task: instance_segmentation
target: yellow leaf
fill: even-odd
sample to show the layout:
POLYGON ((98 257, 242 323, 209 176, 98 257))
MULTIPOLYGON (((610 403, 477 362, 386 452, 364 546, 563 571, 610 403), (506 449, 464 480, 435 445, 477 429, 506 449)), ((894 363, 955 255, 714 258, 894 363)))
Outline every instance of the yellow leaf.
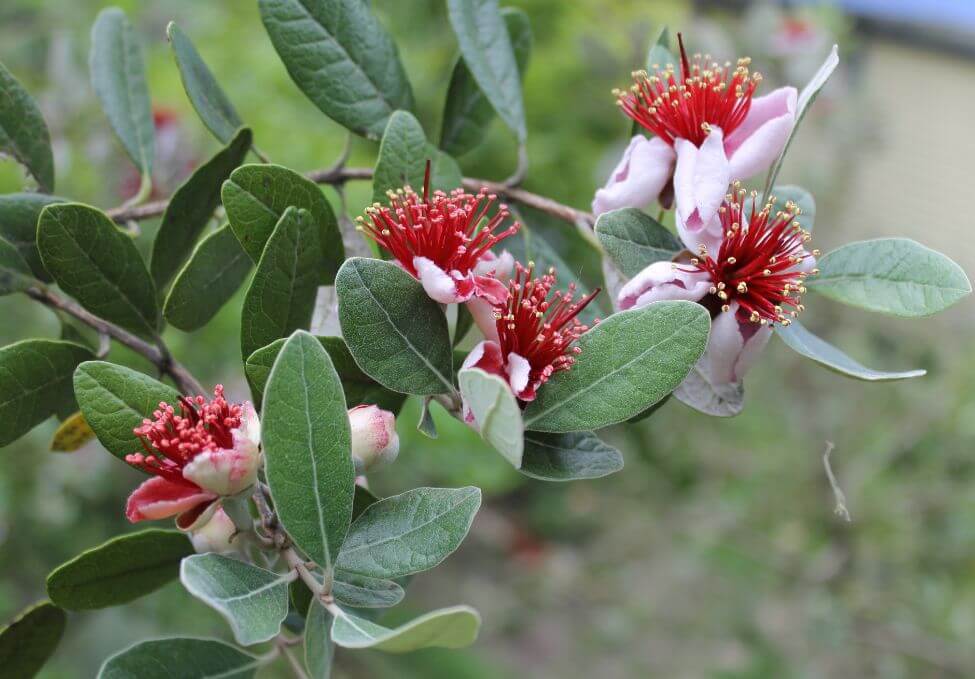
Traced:
POLYGON ((80 411, 73 414, 63 421, 54 434, 51 442, 50 449, 56 452, 75 452, 94 437, 94 433, 80 411))

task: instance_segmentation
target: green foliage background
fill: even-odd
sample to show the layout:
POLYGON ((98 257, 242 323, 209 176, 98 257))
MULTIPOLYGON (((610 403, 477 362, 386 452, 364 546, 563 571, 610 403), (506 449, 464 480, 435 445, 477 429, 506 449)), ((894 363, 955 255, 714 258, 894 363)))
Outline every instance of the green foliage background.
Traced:
MULTIPOLYGON (((610 438, 627 456, 624 472, 598 481, 559 485, 524 480, 458 423, 443 418, 434 443, 414 433, 419 407, 411 399, 398 422, 403 442, 399 462, 374 479, 379 492, 395 492, 418 485, 480 485, 487 501, 468 544, 429 581, 417 577, 406 600, 417 612, 464 598, 480 608, 486 622, 480 643, 467 652, 427 651, 392 659, 375 654, 340 655, 341 676, 491 677, 514 668, 533 676, 888 676, 967 675, 975 666, 970 640, 975 632, 975 506, 972 502, 975 398, 970 300, 928 323, 908 323, 842 310, 821 298, 810 301, 804 322, 831 341, 878 368, 926 367, 926 379, 880 386, 849 381, 817 368, 776 343, 748 378, 749 405, 734 421, 711 420, 671 401, 652 418, 610 438), (854 519, 850 525, 836 517, 821 458, 826 439, 837 443, 833 464, 854 519)), ((689 8, 681 1, 525 0, 515 3, 530 13, 536 41, 525 84, 531 168, 526 187, 583 209, 614 163, 629 130, 608 93, 642 62, 646 42, 661 23, 690 26, 689 8)), ((261 25, 255 2, 241 0, 119 2, 147 41, 147 65, 154 104, 177 112, 183 146, 202 161, 217 148, 187 103, 163 33, 174 18, 197 46, 273 161, 302 170, 327 166, 341 153, 345 133, 306 100, 288 78, 261 25)), ((43 595, 43 577, 52 567, 128 527, 122 514, 123 500, 138 477, 95 445, 70 456, 46 452, 51 422, 0 453, 0 619, 43 595)), ((59 194, 107 207, 118 204, 127 162, 93 100, 87 77, 88 28, 104 1, 5 0, 0 9, 0 57, 40 101, 54 136, 59 194)), ((230 637, 221 620, 174 584, 128 607, 72 616, 67 637, 44 677, 88 677, 108 653, 139 639, 168 632, 230 637)), ((858 198, 843 187, 867 141, 856 139, 833 159, 833 180, 795 161, 824 134, 842 138, 852 127, 829 131, 810 125, 781 178, 810 183, 818 202, 816 245, 826 249, 870 232, 926 237, 944 225, 908 200, 889 214, 841 220, 858 198)), ((441 0, 373 0, 376 10, 399 44, 427 135, 434 138, 456 48, 441 0)), ((232 394, 246 394, 239 358, 237 297, 207 328, 192 334, 168 330, 169 345, 205 383, 224 382, 232 394)), ((57 337, 59 330, 52 314, 15 296, 0 299, 0 345, 31 335, 57 337)), ((489 140, 460 163, 467 172, 498 179, 511 173, 517 148, 508 131, 495 122, 489 140)), ((20 189, 20 169, 0 162, 0 193, 20 189)), ((348 204, 353 215, 371 199, 371 186, 351 185, 348 204)), ((350 164, 371 164, 377 145, 357 139, 350 164)), ((541 229, 567 257, 564 225, 540 224, 541 229)), ((887 84, 854 82, 853 101, 887 84)), ((138 358, 116 348, 111 359, 144 369, 138 358)), ((972 264, 971 238, 958 241, 962 264, 972 264)), ((927 134, 952 135, 934 122, 927 134)))

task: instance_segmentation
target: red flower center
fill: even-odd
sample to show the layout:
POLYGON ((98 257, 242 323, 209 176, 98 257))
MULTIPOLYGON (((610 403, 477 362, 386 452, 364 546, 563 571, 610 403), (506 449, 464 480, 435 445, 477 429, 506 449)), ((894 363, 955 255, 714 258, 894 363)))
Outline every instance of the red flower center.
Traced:
POLYGON ((752 193, 750 215, 746 215, 744 208, 745 191, 737 181, 719 211, 724 237, 715 258, 701 245, 700 257, 691 259, 691 271, 708 272, 713 284, 709 292, 720 300, 722 311, 727 311, 733 301, 739 304, 739 315, 744 319, 764 325, 777 322, 787 325, 803 308, 800 297, 806 291, 802 281, 810 273, 816 273, 815 269, 807 273, 798 269, 803 260, 819 255, 817 249, 808 254, 803 245, 811 238, 795 219, 801 212, 794 202, 786 202, 785 209, 772 213, 776 198, 771 197, 760 211, 755 210, 756 193, 752 193))
POLYGON ((448 194, 438 190, 429 195, 430 165, 428 161, 424 183, 423 196, 419 196, 408 186, 387 194, 390 201, 389 207, 376 204, 366 210, 367 221, 362 217, 357 217, 357 227, 394 256, 404 268, 414 276, 419 277, 413 261, 416 256, 428 258, 446 272, 456 271, 466 276, 495 244, 517 232, 521 225, 517 221, 501 233, 493 233, 511 214, 506 204, 500 204, 493 217, 487 218, 488 212, 497 199, 496 194, 489 194, 484 187, 475 196, 457 188, 448 194))
POLYGON ((203 451, 233 448, 233 430, 241 426, 242 407, 238 404, 230 404, 224 398, 222 385, 216 385, 214 392, 214 398, 208 402, 202 395, 194 398, 179 397, 180 415, 167 402, 160 402, 159 407, 153 414, 153 419, 144 419, 142 425, 132 430, 140 439, 146 454, 135 453, 125 456, 126 462, 148 473, 154 474, 179 483, 187 483, 182 474, 182 468, 203 451))
POLYGON ((556 272, 554 268, 540 278, 533 278, 534 262, 527 267, 517 263, 513 279, 509 283, 509 293, 506 305, 495 307, 496 326, 503 357, 513 352, 526 359, 530 365, 529 386, 532 390, 545 383, 554 372, 570 368, 581 349, 570 345, 590 328, 576 318, 600 291, 598 288, 574 303, 575 283, 570 283, 566 292, 551 290, 556 281, 556 272))
POLYGON ((714 126, 720 127, 726 137, 743 122, 749 111, 754 91, 762 78, 759 73, 749 74, 750 58, 739 59, 735 68, 727 61, 723 66, 711 61, 710 56, 696 54, 689 60, 685 51, 681 35, 678 34, 681 61, 679 78, 675 72, 674 65, 668 64, 662 69, 654 63, 655 74, 651 75, 644 71, 633 72, 634 84, 626 91, 614 90, 618 105, 627 116, 671 145, 678 138, 689 140, 697 146, 701 145, 714 126))

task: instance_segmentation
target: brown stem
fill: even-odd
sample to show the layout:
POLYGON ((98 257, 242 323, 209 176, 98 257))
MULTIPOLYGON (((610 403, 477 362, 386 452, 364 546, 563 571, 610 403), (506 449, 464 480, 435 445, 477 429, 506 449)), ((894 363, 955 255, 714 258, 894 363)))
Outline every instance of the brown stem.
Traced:
MULTIPOLYGON (((579 223, 592 224, 595 220, 592 214, 560 203, 551 199, 504 183, 469 177, 465 177, 462 184, 467 190, 476 191, 483 187, 498 194, 507 196, 511 200, 547 213, 565 221, 575 224, 579 223)), ((309 179, 320 184, 341 185, 349 181, 372 179, 373 169, 365 167, 333 167, 306 173, 309 179)), ((160 200, 133 207, 122 206, 108 210, 106 214, 119 224, 157 217, 164 212, 168 204, 168 200, 160 200)))
POLYGON ((127 331, 89 312, 74 302, 59 296, 47 289, 31 288, 25 292, 28 296, 51 308, 72 316, 95 330, 102 335, 106 335, 140 354, 154 364, 162 374, 170 375, 179 391, 186 395, 204 394, 205 390, 186 368, 172 357, 160 340, 158 345, 150 343, 127 331))

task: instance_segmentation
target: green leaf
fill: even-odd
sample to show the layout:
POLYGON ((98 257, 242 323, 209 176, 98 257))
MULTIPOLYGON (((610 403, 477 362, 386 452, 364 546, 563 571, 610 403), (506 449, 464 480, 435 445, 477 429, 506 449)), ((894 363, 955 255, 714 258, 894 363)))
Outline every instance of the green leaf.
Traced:
POLYGON ((70 610, 91 610, 124 604, 155 591, 178 576, 180 560, 194 553, 193 547, 186 535, 176 530, 150 529, 119 536, 84 552, 52 571, 47 578, 47 592, 52 601, 62 608, 70 610))
POLYGON ((107 659, 99 671, 98 679, 208 679, 251 679, 263 660, 216 639, 180 638, 176 637, 139 642, 107 659))
POLYGON ((395 44, 362 0, 259 0, 262 20, 274 46, 296 85, 324 113, 349 130, 372 139, 380 137, 392 112, 398 109, 408 110, 413 108, 413 96, 395 44))
POLYGON ((25 610, 11 623, 0 630, 0 666, 5 677, 27 679, 36 675, 56 649, 63 635, 66 623, 66 615, 64 611, 49 602, 41 602, 25 610))
POLYGON ((149 268, 158 289, 163 289, 173 276, 183 265, 220 203, 222 184, 245 158, 251 145, 252 135, 248 128, 242 128, 227 145, 208 161, 196 169, 174 193, 164 212, 160 226, 154 240, 149 268))
POLYGON ((467 405, 471 411, 481 437, 495 448, 516 468, 521 468, 524 445, 523 435, 524 429, 519 405, 507 382, 499 377, 476 368, 460 370, 458 377, 461 392, 467 405))
POLYGON ((158 408, 160 402, 176 404, 180 395, 176 390, 148 376, 125 367, 101 361, 90 361, 80 364, 74 374, 74 391, 82 413, 101 443, 110 453, 123 460, 126 455, 142 451, 142 445, 132 430, 138 426, 158 408))
POLYGON ((371 649, 394 653, 402 653, 428 647, 460 648, 470 645, 476 640, 480 626, 480 617, 475 609, 467 606, 456 606, 430 612, 394 629, 390 629, 344 611, 333 623, 331 635, 334 642, 340 646, 353 649, 371 649))
POLYGON ((519 142, 525 142, 527 132, 519 71, 510 37, 496 0, 448 0, 448 11, 451 25, 457 38, 463 59, 482 92, 503 121, 517 135, 519 142))
POLYGON ((652 217, 635 208, 623 208, 602 214, 597 218, 595 229, 598 240, 607 254, 622 274, 631 279, 649 265, 659 261, 669 261, 685 247, 680 240, 652 217))
POLYGON ((525 436, 525 449, 521 472, 529 477, 550 481, 566 481, 599 478, 620 471, 623 467, 623 457, 618 450, 604 443, 593 432, 576 432, 559 434, 527 432, 525 436))
POLYGON ((682 301, 656 302, 644 308, 616 313, 584 334, 577 342, 582 351, 570 370, 557 372, 539 391, 537 398, 529 404, 524 413, 526 429, 551 432, 589 431, 623 421, 653 405, 680 384, 703 353, 707 343, 710 324, 708 312, 701 305, 682 301))
POLYGON ((166 32, 180 75, 183 87, 190 101, 203 123, 221 143, 227 144, 243 124, 236 110, 189 38, 174 22, 169 22, 166 32))
POLYGON ((651 74, 657 71, 665 68, 667 64, 676 64, 677 62, 670 49, 670 36, 668 27, 665 25, 661 29, 656 39, 652 44, 648 52, 646 62, 646 70, 651 74))
POLYGON ((0 62, 0 151, 10 155, 19 163, 24 166, 37 182, 41 191, 48 193, 54 190, 55 177, 53 156, 48 129, 35 101, 6 68, 0 62))
POLYGON ((806 284, 808 288, 833 300, 872 311, 905 317, 921 317, 931 315, 949 307, 972 291, 971 284, 963 270, 949 258, 910 239, 902 238, 891 238, 855 242, 843 246, 823 256, 818 262, 819 274, 808 279, 806 284))
POLYGON ((100 12, 92 28, 89 63, 92 86, 111 125, 130 158, 143 175, 144 186, 148 186, 153 165, 155 138, 153 116, 138 37, 122 10, 116 7, 109 7, 100 12))
MULTIPOLYGON (((479 145, 486 137, 489 126, 495 115, 494 109, 481 90, 463 59, 458 59, 452 74, 444 106, 440 143, 441 148, 455 156, 463 155, 479 145)), ((523 77, 529 60, 533 39, 529 17, 521 9, 505 7, 501 11, 513 50, 519 74, 523 77)))
POLYGON ((229 224, 226 224, 204 237, 197 245, 187 262, 177 275, 167 295, 163 308, 163 314, 166 320, 175 327, 188 332, 199 329, 208 323, 216 314, 234 295, 246 279, 253 265, 252 261, 238 241, 229 224))
POLYGON ((336 564, 341 570, 377 578, 393 579, 432 568, 441 562, 458 547, 467 534, 481 502, 481 492, 476 486, 456 489, 436 488, 420 488, 380 500, 367 508, 352 525, 336 564))
POLYGON ((418 192, 422 192, 427 154, 427 141, 422 126, 411 113, 404 111, 395 111, 390 118, 383 134, 373 178, 373 202, 388 203, 386 192, 410 185, 418 192))
POLYGON ((351 455, 350 428, 342 386, 327 352, 313 336, 299 330, 288 339, 273 366, 264 396, 262 414, 262 435, 268 481, 280 520, 294 541, 316 564, 330 569, 349 529, 353 503, 355 473, 351 455))
POLYGON ((798 353, 838 373, 857 379, 868 381, 884 381, 908 379, 925 375, 926 370, 915 370, 892 372, 877 371, 866 367, 856 361, 834 346, 812 333, 797 321, 793 320, 787 328, 775 323, 774 330, 784 343, 798 353))
POLYGON ((321 284, 331 284, 338 269, 345 258, 341 237, 334 212, 319 187, 307 178, 285 167, 267 164, 252 164, 239 167, 223 185, 222 200, 235 235, 255 263, 259 261, 267 241, 281 217, 289 206, 306 209, 311 213, 319 229, 324 264, 321 273, 321 284))
POLYGON ((20 254, 16 247, 0 236, 0 296, 26 290, 36 283, 29 266, 20 254))
POLYGON ((95 208, 75 203, 48 205, 41 213, 38 225, 37 243, 45 267, 64 291, 74 297, 88 310, 98 316, 143 336, 151 336, 157 328, 159 317, 155 286, 132 239, 119 230, 105 214, 95 208))
POLYGON ((352 515, 353 522, 371 505, 379 501, 379 498, 377 497, 367 489, 357 484, 355 487, 352 515))
POLYGON ((446 318, 439 304, 429 298, 420 283, 396 264, 375 259, 349 258, 336 276, 336 287, 339 299, 339 318, 343 335, 353 356, 362 370, 385 387, 397 392, 420 395, 440 394, 453 391, 451 346, 446 318))
POLYGON ((405 595, 404 589, 398 584, 391 580, 377 578, 341 571, 336 571, 332 594, 338 603, 355 608, 382 608, 394 606, 402 601, 405 595))
POLYGON ((194 596, 219 612, 230 624, 237 642, 243 645, 250 645, 272 639, 279 633, 281 624, 288 612, 288 582, 294 575, 293 571, 280 574, 219 554, 209 553, 190 556, 182 561, 179 570, 180 579, 185 588, 194 596))
POLYGON ((252 353, 277 339, 288 336, 296 329, 308 327, 312 318, 320 273, 321 262, 319 232, 311 214, 305 210, 291 207, 286 210, 268 241, 244 300, 241 316, 241 343, 242 357, 246 360, 252 353))
POLYGON ((835 44, 826 59, 819 69, 799 94, 797 102, 796 121, 791 130, 782 151, 769 171, 763 193, 767 195, 770 187, 774 185, 787 153, 798 128, 809 108, 839 63, 838 48, 835 44))
POLYGON ((305 666, 308 672, 308 679, 326 679, 330 678, 334 655, 334 647, 331 636, 332 617, 321 603, 316 600, 312 600, 307 611, 304 636, 304 654, 305 666))
MULTIPOLYGON (((381 408, 395 412, 399 410, 406 397, 402 394, 389 391, 374 381, 358 367, 341 337, 316 337, 327 351, 341 380, 347 406, 351 408, 363 404, 375 404, 381 408)), ((245 362, 245 374, 250 385, 255 402, 261 402, 267 380, 275 360, 286 340, 280 339, 254 352, 245 362)))
POLYGON ((673 392, 674 397, 686 405, 708 415, 718 417, 732 417, 740 414, 744 406, 744 388, 742 382, 736 382, 717 384, 712 383, 709 376, 703 371, 699 365, 695 364, 691 369, 687 377, 673 392))
POLYGON ((44 207, 53 203, 65 202, 60 198, 33 193, 14 193, 16 194, 0 195, 0 236, 15 246, 20 254, 30 267, 35 277, 49 283, 52 279, 44 267, 36 244, 38 219, 44 207))
POLYGON ((90 350, 77 344, 61 341, 38 339, 22 341, 0 348, 0 447, 9 444, 58 411, 60 406, 71 400, 71 376, 78 364, 94 357, 90 350))
POLYGON ((417 424, 417 431, 431 439, 438 439, 438 432, 432 414, 430 407, 431 398, 428 397, 423 400, 420 419, 417 424))

